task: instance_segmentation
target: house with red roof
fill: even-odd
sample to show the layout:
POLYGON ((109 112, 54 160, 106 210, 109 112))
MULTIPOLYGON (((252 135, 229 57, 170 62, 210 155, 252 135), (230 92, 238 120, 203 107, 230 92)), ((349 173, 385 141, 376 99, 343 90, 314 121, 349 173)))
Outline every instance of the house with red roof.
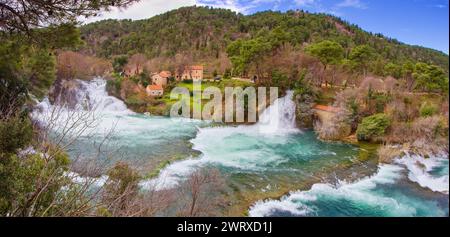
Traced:
POLYGON ((203 65, 195 65, 191 66, 186 66, 182 74, 176 76, 177 81, 184 80, 189 80, 198 81, 203 79, 203 73, 204 69, 203 65))
POLYGON ((160 85, 148 85, 146 89, 146 92, 148 96, 157 97, 159 97, 163 95, 164 91, 162 86, 160 85))
POLYGON ((155 73, 151 75, 151 78, 152 84, 157 85, 161 85, 159 86, 165 87, 168 83, 169 79, 171 76, 171 72, 167 71, 162 71, 159 73, 155 73))

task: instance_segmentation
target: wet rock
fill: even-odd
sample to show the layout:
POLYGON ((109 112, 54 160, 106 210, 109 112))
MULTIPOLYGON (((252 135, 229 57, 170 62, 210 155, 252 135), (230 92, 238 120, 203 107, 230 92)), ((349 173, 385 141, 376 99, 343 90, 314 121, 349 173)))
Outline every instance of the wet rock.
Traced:
POLYGON ((76 105, 80 103, 81 97, 79 91, 83 90, 83 84, 76 80, 57 80, 51 88, 49 92, 49 96, 48 96, 50 103, 55 104, 64 105, 69 108, 74 109, 76 105))
POLYGON ((306 94, 302 94, 304 95, 297 95, 294 100, 297 106, 296 107, 296 118, 297 126, 301 128, 313 128, 315 118, 315 114, 313 108, 315 104, 315 100, 313 96, 306 94))

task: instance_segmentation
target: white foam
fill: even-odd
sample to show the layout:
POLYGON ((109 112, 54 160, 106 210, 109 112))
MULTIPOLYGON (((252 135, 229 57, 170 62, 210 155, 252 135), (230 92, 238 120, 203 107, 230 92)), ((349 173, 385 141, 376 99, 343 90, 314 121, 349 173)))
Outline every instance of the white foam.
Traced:
POLYGON ((292 192, 288 195, 283 197, 279 200, 273 200, 259 201, 250 207, 248 215, 256 217, 269 216, 277 212, 286 212, 296 216, 315 215, 316 210, 313 204, 310 208, 307 204, 325 197, 336 200, 342 200, 340 199, 350 200, 356 203, 363 203, 372 207, 377 207, 387 211, 394 216, 414 216, 416 212, 415 208, 402 203, 393 198, 384 196, 382 194, 378 194, 373 190, 380 184, 391 184, 396 182, 401 176, 401 172, 404 168, 394 165, 380 165, 377 173, 371 177, 367 177, 353 183, 341 182, 337 186, 321 183, 313 185, 309 191, 298 191, 292 192))
POLYGON ((175 162, 169 165, 161 171, 159 175, 155 178, 141 182, 140 185, 143 189, 152 190, 157 190, 155 191, 170 189, 176 187, 179 183, 183 181, 204 163, 202 160, 196 159, 186 159, 186 160, 175 162))
POLYGON ((65 175, 69 178, 75 183, 81 185, 88 185, 96 187, 101 187, 105 184, 108 179, 108 177, 107 175, 103 175, 99 177, 85 177, 80 175, 80 174, 73 172, 66 172, 65 175))
POLYGON ((292 99, 293 95, 293 91, 288 91, 286 96, 275 100, 262 114, 258 123, 254 125, 243 125, 235 127, 228 126, 224 127, 219 127, 199 128, 196 137, 190 141, 193 143, 193 149, 203 152, 199 159, 190 159, 183 161, 173 163, 162 170, 158 178, 144 182, 142 185, 147 188, 153 187, 158 190, 165 189, 169 189, 174 187, 184 180, 198 168, 208 163, 239 169, 255 171, 260 171, 264 170, 267 164, 277 164, 287 161, 287 158, 273 153, 270 147, 264 147, 263 142, 268 141, 273 145, 278 144, 284 144, 286 140, 286 136, 294 132, 301 132, 296 128, 295 121, 295 104, 292 99))
POLYGON ((267 134, 298 132, 298 130, 296 127, 295 115, 296 111, 296 105, 293 99, 293 91, 287 91, 285 96, 281 98, 276 99, 271 106, 261 113, 258 123, 256 125, 260 133, 267 134))
POLYGON ((448 166, 448 164, 442 164, 447 160, 448 162, 448 154, 442 154, 428 158, 423 157, 418 155, 413 155, 407 154, 403 157, 395 160, 396 163, 403 165, 408 169, 408 177, 411 181, 415 182, 424 188, 427 188, 435 192, 440 192, 445 194, 449 194, 449 176, 448 174, 436 177, 429 173, 434 169, 444 165, 448 166))

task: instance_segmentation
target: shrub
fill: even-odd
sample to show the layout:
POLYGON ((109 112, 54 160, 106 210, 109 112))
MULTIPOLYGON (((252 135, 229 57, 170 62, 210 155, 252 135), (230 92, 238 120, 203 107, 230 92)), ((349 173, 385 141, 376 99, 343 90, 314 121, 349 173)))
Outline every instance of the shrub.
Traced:
POLYGON ((432 116, 438 112, 438 108, 432 104, 427 102, 425 102, 421 105, 420 110, 420 116, 423 117, 428 117, 432 116))
POLYGON ((403 155, 403 147, 401 146, 386 145, 382 145, 377 149, 378 159, 379 157, 379 162, 384 163, 392 163, 393 160, 403 155))
POLYGON ((146 105, 146 101, 139 97, 141 96, 137 95, 133 95, 129 97, 125 100, 125 101, 127 105, 134 106, 139 106, 146 105))
POLYGON ((395 99, 386 106, 386 113, 391 117, 393 121, 402 122, 410 122, 419 117, 419 107, 416 103, 412 103, 408 97, 403 97, 405 98, 397 98, 395 99))
POLYGON ((14 116, 10 118, 0 119, 0 152, 5 153, 14 153, 17 149, 22 148, 26 146, 31 142, 33 134, 32 126, 31 122, 29 118, 23 118, 19 116, 14 116))
POLYGON ((339 140, 346 137, 350 135, 352 131, 351 125, 349 124, 348 119, 349 115, 347 111, 341 110, 332 117, 327 121, 323 121, 315 125, 315 129, 320 139, 327 140, 339 140))
POLYGON ((361 141, 375 141, 379 140, 379 138, 385 134, 386 129, 390 126, 391 122, 390 118, 387 115, 379 113, 381 114, 377 114, 364 118, 361 123, 362 124, 359 124, 356 132, 358 140, 361 141))

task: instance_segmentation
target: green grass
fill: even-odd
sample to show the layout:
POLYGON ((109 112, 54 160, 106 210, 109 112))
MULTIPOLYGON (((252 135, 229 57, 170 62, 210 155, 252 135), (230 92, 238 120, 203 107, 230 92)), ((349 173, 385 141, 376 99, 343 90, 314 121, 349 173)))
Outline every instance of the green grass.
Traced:
MULTIPOLYGON (((222 93, 224 93, 225 87, 240 87, 244 88, 255 85, 253 83, 236 80, 228 79, 229 80, 224 80, 217 82, 209 81, 205 81, 201 83, 201 93, 208 87, 213 86, 219 88, 222 93)), ((165 106, 158 105, 156 106, 148 106, 147 111, 154 114, 164 115, 164 112, 168 111, 170 107, 179 100, 179 98, 173 99, 170 98, 170 92, 168 89, 161 98, 155 100, 162 102, 165 106)), ((188 89, 190 93, 190 97, 191 111, 194 111, 194 109, 199 109, 203 112, 203 107, 209 100, 205 99, 199 100, 194 100, 193 96, 194 88, 193 83, 189 82, 178 82, 174 87, 183 87, 188 89)))
MULTIPOLYGON (((213 82, 209 81, 203 82, 201 84, 201 91, 203 92, 207 87, 214 86, 218 88, 223 92, 226 86, 227 87, 239 87, 246 88, 244 87, 254 86, 254 84, 247 82, 236 80, 228 79, 230 80, 222 80, 218 82, 213 82)), ((175 86, 187 88, 189 92, 193 92, 194 91, 193 84, 194 83, 180 82, 175 86)))
POLYGON ((150 172, 144 176, 144 179, 151 179, 157 177, 162 169, 163 169, 167 166, 171 164, 171 161, 169 160, 165 160, 163 161, 162 161, 150 172))

